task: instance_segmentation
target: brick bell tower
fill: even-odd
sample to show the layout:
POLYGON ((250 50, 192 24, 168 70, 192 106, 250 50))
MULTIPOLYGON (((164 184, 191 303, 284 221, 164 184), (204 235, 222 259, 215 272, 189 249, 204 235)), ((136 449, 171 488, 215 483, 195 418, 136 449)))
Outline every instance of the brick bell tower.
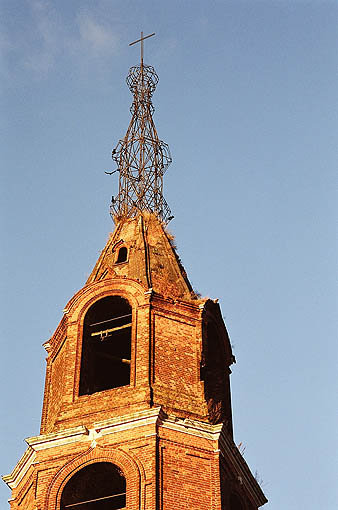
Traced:
POLYGON ((171 214, 162 194, 163 173, 171 160, 168 146, 159 139, 153 122, 151 97, 158 80, 153 67, 143 64, 143 47, 140 65, 130 68, 127 83, 133 95, 132 118, 126 134, 113 151, 119 177, 119 192, 111 207, 115 228, 84 287, 72 297, 65 308, 63 317, 53 336, 44 346, 48 354, 41 428, 40 435, 26 439, 28 448, 10 475, 2 477, 12 490, 11 509, 40 510, 255 510, 267 501, 233 440, 229 374, 234 358, 217 300, 199 299, 193 291, 165 226, 171 214))

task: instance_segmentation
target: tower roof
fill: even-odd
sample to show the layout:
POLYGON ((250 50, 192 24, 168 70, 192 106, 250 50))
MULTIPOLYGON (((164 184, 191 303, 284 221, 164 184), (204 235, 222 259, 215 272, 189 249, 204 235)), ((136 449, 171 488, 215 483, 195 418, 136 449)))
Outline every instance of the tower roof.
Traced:
POLYGON ((118 277, 122 276, 140 281, 147 290, 151 288, 156 293, 173 298, 190 299, 195 296, 185 271, 175 250, 173 238, 166 230, 162 222, 154 213, 142 212, 137 216, 129 218, 122 218, 117 224, 115 229, 102 252, 87 282, 91 283, 101 279, 118 277), (121 248, 125 250, 121 261, 120 254, 121 248))

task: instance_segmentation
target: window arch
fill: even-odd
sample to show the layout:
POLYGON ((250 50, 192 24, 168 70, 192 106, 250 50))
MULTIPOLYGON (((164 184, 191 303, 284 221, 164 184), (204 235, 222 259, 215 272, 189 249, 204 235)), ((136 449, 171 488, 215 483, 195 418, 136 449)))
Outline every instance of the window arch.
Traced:
POLYGON ((119 510, 125 508, 126 504, 126 480, 121 470, 114 464, 107 462, 97 462, 86 466, 72 476, 65 486, 62 492, 60 510, 119 510))
POLYGON ((130 384, 131 335, 132 308, 127 300, 119 296, 107 296, 94 303, 87 312, 84 319, 80 376, 79 395, 85 395, 130 384))

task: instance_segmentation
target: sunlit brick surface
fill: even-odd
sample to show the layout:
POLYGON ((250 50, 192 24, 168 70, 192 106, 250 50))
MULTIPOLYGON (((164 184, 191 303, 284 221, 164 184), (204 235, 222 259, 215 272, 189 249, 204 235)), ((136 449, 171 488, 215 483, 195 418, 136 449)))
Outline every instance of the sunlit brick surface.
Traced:
POLYGON ((227 332, 217 303, 209 299, 201 299, 195 295, 173 247, 173 241, 153 215, 146 214, 117 225, 86 284, 67 304, 60 325, 45 347, 48 353, 46 379, 40 436, 28 439, 28 449, 12 473, 4 478, 12 489, 11 509, 38 510, 59 510, 62 491, 68 481, 78 471, 93 462, 111 462, 120 468, 126 479, 126 507, 130 510, 240 510, 229 503, 236 497, 244 510, 254 510, 265 502, 265 498, 233 441, 229 376, 233 357, 227 332), (128 301, 132 310, 130 384, 90 394, 79 395, 84 316, 93 303, 108 296, 120 296, 128 301), (127 248, 127 259, 120 264, 117 254, 122 245, 127 248))

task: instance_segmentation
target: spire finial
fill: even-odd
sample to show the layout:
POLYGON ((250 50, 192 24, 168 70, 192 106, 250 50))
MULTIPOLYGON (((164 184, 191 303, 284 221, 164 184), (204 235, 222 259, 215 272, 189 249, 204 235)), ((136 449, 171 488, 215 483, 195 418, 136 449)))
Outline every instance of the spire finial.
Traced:
POLYGON ((141 211, 147 211, 155 213, 161 220, 168 222, 172 218, 170 210, 163 196, 163 176, 167 168, 172 161, 168 145, 159 139, 152 117, 154 109, 151 98, 158 82, 158 77, 153 67, 143 64, 143 41, 156 34, 152 34, 144 37, 141 31, 141 38, 129 44, 131 45, 141 42, 141 64, 130 68, 126 81, 129 88, 133 95, 133 102, 130 110, 132 117, 124 139, 119 141, 116 147, 112 152, 112 159, 118 164, 119 180, 119 192, 116 198, 112 197, 111 212, 112 218, 118 220, 124 217, 134 217, 141 211))
POLYGON ((150 34, 144 37, 143 36, 143 31, 141 31, 141 38, 129 44, 129 46, 131 46, 137 43, 141 42, 141 65, 143 65, 143 56, 144 52, 143 41, 146 39, 151 37, 155 35, 155 33, 150 34))

